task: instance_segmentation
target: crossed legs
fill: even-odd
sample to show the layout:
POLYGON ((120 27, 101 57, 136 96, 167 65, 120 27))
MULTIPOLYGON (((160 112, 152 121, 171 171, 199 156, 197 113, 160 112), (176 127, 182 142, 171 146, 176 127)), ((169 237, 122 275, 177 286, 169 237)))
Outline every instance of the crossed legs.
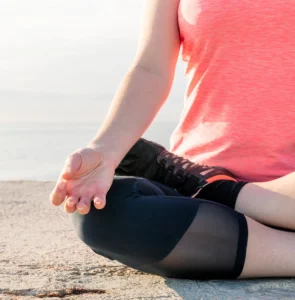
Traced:
POLYGON ((255 212, 259 220, 265 220, 271 225, 295 229, 291 219, 287 221, 289 215, 284 217, 284 209, 279 212, 284 220, 276 217, 275 212, 269 209, 267 214, 272 217, 268 220, 263 215, 263 208, 269 199, 274 203, 280 203, 284 208, 284 201, 288 199, 289 211, 292 206, 291 198, 275 193, 256 184, 248 184, 244 186, 236 202, 236 210, 214 202, 184 197, 174 190, 158 183, 141 178, 129 177, 115 177, 113 184, 107 196, 107 204, 104 210, 99 211, 92 206, 89 214, 83 216, 75 212, 72 216, 73 222, 79 237, 95 252, 140 270, 163 276, 182 278, 235 278, 295 276, 295 262, 294 258, 295 242, 295 233, 277 230, 264 225, 244 214, 246 210, 255 217, 255 212), (253 196, 262 203, 256 213, 253 196))

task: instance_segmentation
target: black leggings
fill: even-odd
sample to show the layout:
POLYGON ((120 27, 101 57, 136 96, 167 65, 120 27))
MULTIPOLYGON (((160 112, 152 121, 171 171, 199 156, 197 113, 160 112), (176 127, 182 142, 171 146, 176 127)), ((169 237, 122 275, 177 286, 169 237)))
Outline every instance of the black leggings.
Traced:
POLYGON ((92 203, 90 212, 84 216, 76 212, 72 216, 73 223, 79 238, 95 252, 108 258, 116 260, 131 267, 142 271, 167 277, 198 279, 219 279, 224 278, 233 279, 239 277, 243 269, 247 247, 248 229, 245 216, 226 206, 209 201, 181 196, 177 191, 159 183, 138 177, 125 177, 115 177, 112 186, 107 195, 107 204, 103 210, 97 210, 92 203))

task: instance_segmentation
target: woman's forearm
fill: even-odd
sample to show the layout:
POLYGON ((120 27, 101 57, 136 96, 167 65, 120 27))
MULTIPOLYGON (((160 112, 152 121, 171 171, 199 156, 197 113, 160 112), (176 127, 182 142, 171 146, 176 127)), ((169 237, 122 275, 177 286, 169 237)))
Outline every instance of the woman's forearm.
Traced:
POLYGON ((168 97, 173 80, 167 76, 159 74, 141 66, 135 66, 130 69, 120 85, 103 123, 97 134, 90 144, 101 148, 109 154, 114 161, 116 166, 118 165, 125 155, 133 145, 142 135, 149 126, 163 104, 168 97))

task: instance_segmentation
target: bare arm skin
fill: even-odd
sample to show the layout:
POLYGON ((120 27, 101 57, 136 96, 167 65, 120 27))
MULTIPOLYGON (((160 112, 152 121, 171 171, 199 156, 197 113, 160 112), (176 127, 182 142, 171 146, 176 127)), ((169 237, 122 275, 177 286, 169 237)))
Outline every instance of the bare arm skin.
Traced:
POLYGON ((52 204, 61 205, 65 200, 65 210, 72 214, 77 208, 79 213, 84 214, 89 212, 91 201, 94 201, 95 208, 102 209, 105 205, 106 194, 112 184, 115 168, 133 145, 142 135, 151 123, 169 95, 173 81, 177 59, 179 54, 180 44, 177 15, 179 0, 146 0, 145 10, 137 52, 133 62, 120 85, 101 128, 86 148, 79 149, 69 155, 55 187, 50 196, 52 204))
POLYGON ((163 104, 166 100, 170 92, 174 77, 175 69, 180 47, 177 17, 177 12, 179 0, 147 0, 145 10, 145 16, 143 21, 139 43, 136 56, 133 63, 121 84, 117 92, 104 122, 97 135, 93 140, 91 144, 105 147, 114 151, 113 157, 117 165, 132 146, 142 135, 149 126, 163 104))

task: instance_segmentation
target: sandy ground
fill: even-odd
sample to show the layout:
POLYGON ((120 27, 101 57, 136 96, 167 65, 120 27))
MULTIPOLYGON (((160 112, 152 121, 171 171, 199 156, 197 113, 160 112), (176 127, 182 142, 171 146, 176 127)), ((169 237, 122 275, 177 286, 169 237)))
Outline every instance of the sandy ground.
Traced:
POLYGON ((209 282, 168 279, 142 273, 127 267, 117 262, 106 259, 94 253, 78 239, 72 227, 69 216, 61 208, 52 207, 48 199, 49 194, 54 184, 50 182, 43 183, 37 182, 0 182, 0 299, 82 299, 211 299, 295 299, 295 280, 258 280, 236 281, 209 281, 209 282))

